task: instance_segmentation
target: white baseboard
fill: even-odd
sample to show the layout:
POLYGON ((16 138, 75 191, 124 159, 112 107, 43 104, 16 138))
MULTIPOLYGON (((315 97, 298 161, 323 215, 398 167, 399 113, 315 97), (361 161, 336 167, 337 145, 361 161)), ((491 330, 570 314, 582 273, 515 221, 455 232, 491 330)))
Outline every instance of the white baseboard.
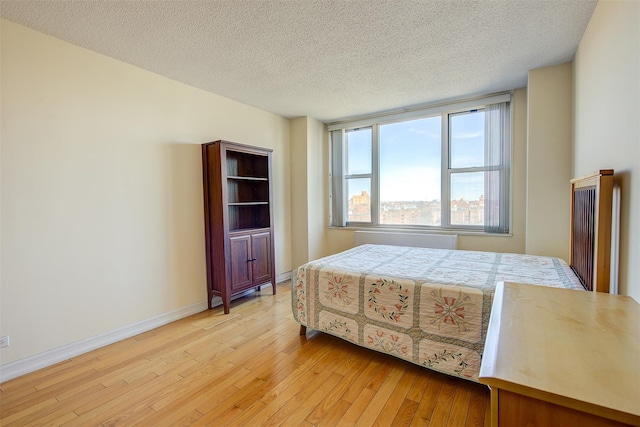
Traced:
POLYGON ((31 356, 9 363, 0 366, 0 383, 37 370, 69 359, 96 349, 131 337, 203 311, 207 310, 207 304, 205 300, 191 305, 110 331, 31 356))
POLYGON ((276 275, 276 283, 280 283, 291 279, 292 275, 292 271, 288 271, 290 272, 287 272, 279 274, 276 275))
MULTIPOLYGON (((148 331, 194 314, 207 310, 207 302, 203 301, 194 304, 110 331, 31 356, 9 363, 0 366, 0 383, 69 359, 99 348, 131 337, 148 331)), ((292 271, 276 275, 276 284, 291 279, 292 271)), ((260 287, 271 287, 270 283, 260 287)), ((236 297, 246 295, 242 294, 236 297)))

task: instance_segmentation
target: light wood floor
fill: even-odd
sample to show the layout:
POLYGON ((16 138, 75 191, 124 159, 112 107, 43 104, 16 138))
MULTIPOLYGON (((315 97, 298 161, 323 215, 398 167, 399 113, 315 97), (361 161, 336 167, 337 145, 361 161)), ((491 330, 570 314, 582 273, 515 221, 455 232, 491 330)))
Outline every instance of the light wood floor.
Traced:
POLYGON ((0 426, 40 426, 45 425, 88 426, 139 425, 143 426, 258 425, 307 426, 361 425, 398 426, 411 425, 434 426, 489 426, 489 393, 485 386, 439 374, 409 363, 312 331, 302 338, 298 333, 298 326, 291 316, 289 282, 279 285, 276 297, 266 290, 232 302, 230 315, 224 315, 221 308, 210 310, 80 356, 48 368, 0 384, 0 426))

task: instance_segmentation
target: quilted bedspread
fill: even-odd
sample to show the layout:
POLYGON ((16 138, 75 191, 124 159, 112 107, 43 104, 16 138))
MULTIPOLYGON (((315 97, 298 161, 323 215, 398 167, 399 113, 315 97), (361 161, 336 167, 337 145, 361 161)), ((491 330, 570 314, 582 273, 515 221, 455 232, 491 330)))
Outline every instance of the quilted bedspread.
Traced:
POLYGON ((501 253, 376 245, 362 245, 338 254, 304 264, 292 273, 292 307, 294 317, 301 325, 343 338, 358 345, 395 356, 434 370, 473 381, 477 381, 495 286, 498 281, 508 281, 574 289, 584 289, 568 265, 560 258, 501 253))

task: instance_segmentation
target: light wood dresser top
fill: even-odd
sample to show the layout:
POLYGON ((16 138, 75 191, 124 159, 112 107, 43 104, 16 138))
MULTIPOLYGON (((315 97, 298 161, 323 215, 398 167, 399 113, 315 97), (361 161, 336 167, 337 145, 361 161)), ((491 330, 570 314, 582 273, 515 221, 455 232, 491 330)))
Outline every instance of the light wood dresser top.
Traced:
POLYGON ((640 424, 640 305, 631 297, 553 288, 541 286, 501 282, 496 288, 479 381, 490 386, 634 425, 640 424))

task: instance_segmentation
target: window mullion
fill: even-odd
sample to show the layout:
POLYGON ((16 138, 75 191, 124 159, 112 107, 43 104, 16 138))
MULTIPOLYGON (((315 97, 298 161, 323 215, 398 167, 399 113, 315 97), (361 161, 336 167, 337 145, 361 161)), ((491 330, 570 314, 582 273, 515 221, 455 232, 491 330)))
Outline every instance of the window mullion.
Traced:
POLYGON ((377 124, 372 126, 372 166, 371 189, 372 192, 371 197, 371 221, 373 225, 378 225, 379 223, 380 202, 379 169, 379 128, 377 124))
POLYGON ((476 167, 454 168, 450 168, 450 171, 453 173, 478 172, 484 172, 488 171, 501 170, 503 166, 499 165, 495 165, 493 166, 480 166, 476 167))
POLYGON ((366 178, 372 178, 372 174, 370 173, 366 173, 368 174, 359 174, 345 175, 345 179, 349 179, 366 178))
POLYGON ((450 171, 449 167, 450 163, 449 158, 450 147, 449 128, 449 117, 447 113, 444 113, 440 116, 442 117, 441 128, 442 132, 441 137, 441 213, 441 226, 446 227, 450 226, 450 171))

